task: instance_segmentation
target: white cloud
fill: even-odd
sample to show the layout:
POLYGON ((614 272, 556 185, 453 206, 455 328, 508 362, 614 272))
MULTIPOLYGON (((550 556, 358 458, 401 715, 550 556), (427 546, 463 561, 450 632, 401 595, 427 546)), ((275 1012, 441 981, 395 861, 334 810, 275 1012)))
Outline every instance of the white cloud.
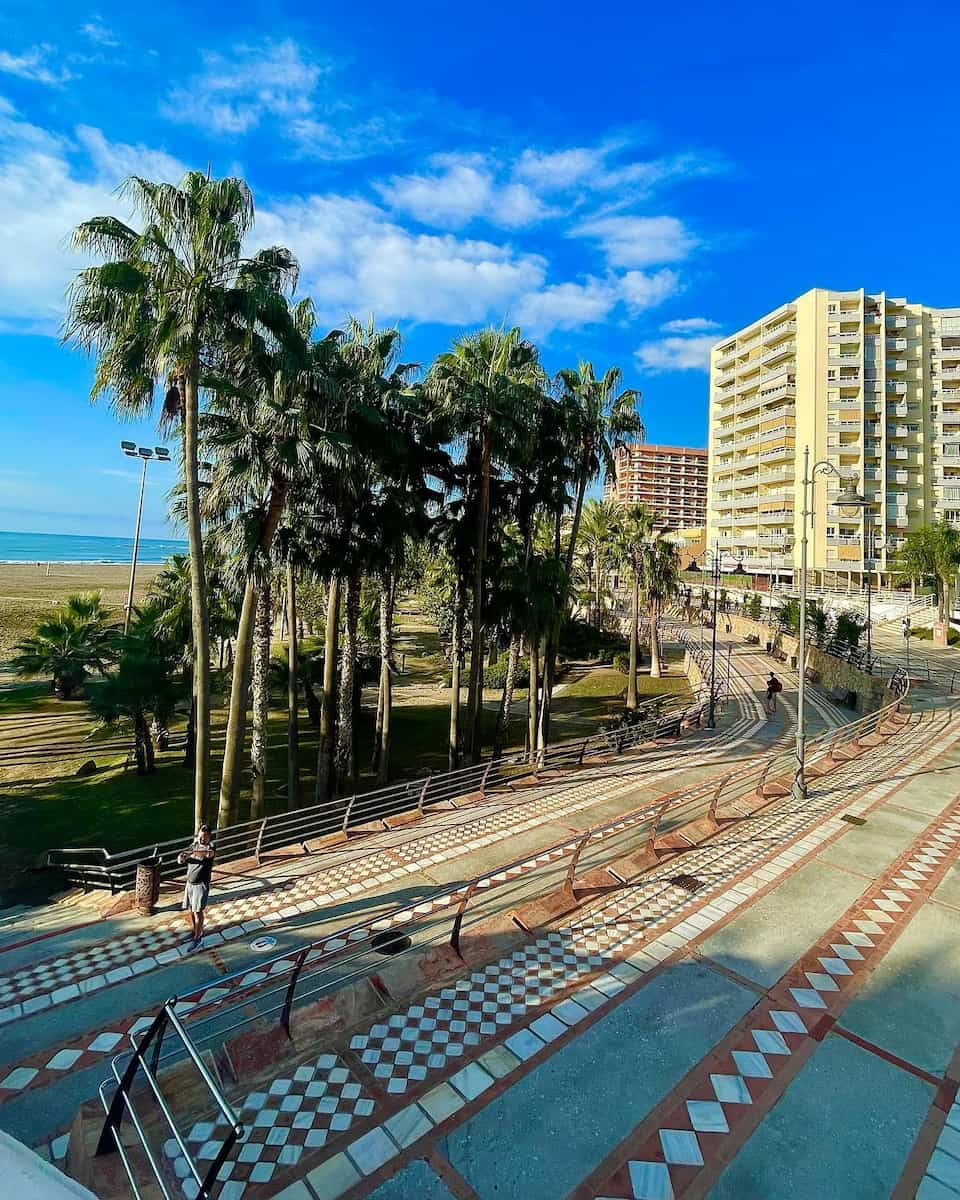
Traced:
POLYGON ((230 56, 211 53, 204 56, 204 71, 173 91, 163 107, 164 114, 171 120, 196 125, 209 132, 231 135, 242 134, 258 126, 265 117, 295 119, 308 117, 312 110, 312 97, 321 75, 330 68, 305 59, 296 43, 288 39, 258 47, 237 45, 230 56))
POLYGON ((100 178, 119 181, 132 174, 166 182, 178 182, 186 171, 185 165, 169 154, 143 146, 109 142, 101 130, 88 126, 78 126, 76 130, 77 141, 86 151, 92 164, 100 178))
POLYGON ((516 306, 509 314, 510 321, 518 323, 524 332, 535 338, 544 336, 554 329, 568 330, 605 320, 618 302, 617 288, 613 284, 594 279, 581 284, 569 282, 545 286, 520 298, 516 306))
POLYGON ((5 264, 0 276, 0 325, 7 331, 55 333, 63 312, 65 292, 73 273, 84 263, 66 244, 70 231, 81 221, 98 214, 130 215, 114 191, 123 177, 133 171, 168 178, 178 178, 183 168, 168 155, 141 147, 109 143, 98 129, 80 127, 76 142, 55 136, 21 119, 10 104, 0 99, 0 260, 5 264))
POLYGON ((450 234, 416 234, 402 227, 378 206, 363 199, 330 195, 305 197, 259 208, 256 232, 257 245, 280 243, 293 247, 301 263, 301 287, 314 296, 329 320, 341 319, 344 312, 363 313, 374 310, 381 319, 405 318, 414 321, 450 324, 472 324, 502 317, 524 295, 543 286, 547 265, 540 256, 520 253, 488 241, 457 238, 450 234))
POLYGON ((552 152, 544 152, 532 149, 524 150, 514 167, 516 177, 528 181, 541 191, 565 190, 582 181, 588 181, 590 176, 601 169, 606 154, 603 149, 576 147, 552 152))
POLYGON ((670 336, 644 343, 634 352, 641 365, 652 371, 697 370, 709 370, 710 350, 717 340, 714 334, 687 336, 670 336))
POLYGON ((41 44, 19 55, 0 50, 0 72, 16 76, 30 81, 53 85, 63 83, 75 76, 64 66, 55 67, 48 64, 55 52, 53 47, 47 44, 41 44))
POLYGON ((79 32, 96 44, 106 47, 115 47, 120 45, 120 41, 113 32, 103 22, 99 15, 93 15, 90 20, 80 27, 79 32))
POLYGON ((611 266, 631 268, 681 261, 700 243, 679 218, 671 216, 608 215, 594 217, 580 223, 571 230, 569 235, 598 241, 611 266))
POLYGON ((629 308, 635 312, 656 306, 677 293, 682 289, 682 283, 677 273, 669 269, 662 269, 651 274, 638 270, 625 272, 620 281, 621 293, 629 308))
POLYGON ((430 163, 440 169, 432 174, 415 174, 396 176, 374 187, 393 209, 409 214, 420 222, 447 228, 460 228, 476 218, 483 218, 495 225, 511 228, 527 225, 545 216, 546 210, 537 196, 523 183, 498 184, 489 161, 481 155, 435 155, 430 163))
POLYGON ((720 327, 718 322, 702 317, 690 317, 692 318, 674 319, 663 324, 659 327, 663 332, 684 334, 715 330, 720 327))
POLYGON ((641 160, 616 161, 622 159, 630 144, 623 140, 609 140, 595 147, 575 147, 546 152, 531 148, 524 150, 513 166, 514 177, 527 181, 539 192, 555 192, 575 188, 598 192, 629 189, 631 201, 671 181, 712 175, 727 169, 725 162, 718 155, 687 152, 672 156, 641 160))

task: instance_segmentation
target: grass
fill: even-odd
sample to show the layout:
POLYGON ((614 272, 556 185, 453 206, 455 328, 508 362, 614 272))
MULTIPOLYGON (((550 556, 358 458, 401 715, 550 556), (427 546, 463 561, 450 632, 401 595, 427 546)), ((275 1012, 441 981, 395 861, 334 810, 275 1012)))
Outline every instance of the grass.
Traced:
MULTIPOLYGON (((911 630, 911 636, 920 640, 928 641, 932 641, 933 637, 933 632, 932 628, 919 627, 911 630)), ((948 632, 948 645, 953 646, 960 645, 960 633, 951 627, 948 632)))
MULTIPOLYGON (((113 851, 182 836, 192 828, 193 776, 183 765, 181 750, 157 754, 158 769, 152 776, 138 777, 132 768, 124 770, 124 755, 97 754, 97 740, 117 735, 97 728, 84 701, 56 701, 46 684, 30 682, 0 692, 0 903, 24 893, 23 868, 37 861, 46 849, 58 846, 101 846, 113 851), (62 757, 38 766, 2 767, 3 750, 13 747, 52 745, 83 742, 83 754, 68 761, 62 757), (96 761, 99 771, 86 778, 75 777, 76 768, 89 757, 96 761)), ((448 671, 435 630, 408 602, 400 619, 398 651, 405 656, 405 672, 395 683, 392 719, 391 777, 400 780, 446 769, 450 708, 448 671)), ((622 709, 627 680, 614 668, 600 668, 572 680, 554 699, 553 742, 591 734, 622 709)), ((285 693, 280 688, 273 694, 268 743, 267 812, 286 809, 286 730, 285 693)), ((367 686, 357 732, 359 791, 373 790, 377 783, 369 768, 374 739, 376 690, 367 686)), ((304 710, 300 713, 302 802, 312 803, 318 740, 304 710)), ((215 807, 226 719, 222 682, 215 673, 211 807, 215 807)), ((673 653, 667 656, 673 672, 658 680, 639 676, 641 696, 687 690, 673 653)), ((526 724, 526 690, 517 690, 508 739, 509 748, 522 748, 526 724)), ((500 691, 485 692, 481 731, 486 748, 492 743, 500 691)), ((241 797, 241 820, 249 806, 249 790, 241 797)), ((183 720, 170 726, 173 734, 183 730, 183 720)), ((465 671, 462 717, 465 721, 465 671)))

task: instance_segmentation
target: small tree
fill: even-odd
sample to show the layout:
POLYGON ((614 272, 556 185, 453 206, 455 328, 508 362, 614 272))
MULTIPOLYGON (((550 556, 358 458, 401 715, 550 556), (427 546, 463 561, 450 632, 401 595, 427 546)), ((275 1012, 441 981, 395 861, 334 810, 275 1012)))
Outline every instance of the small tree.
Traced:
POLYGON ((38 622, 33 635, 18 643, 11 665, 15 673, 22 678, 51 677, 54 694, 62 700, 71 700, 91 674, 104 671, 116 658, 119 627, 111 618, 110 610, 103 606, 99 592, 72 595, 49 616, 38 622))
POLYGON ((92 690, 89 701, 91 710, 105 725, 117 725, 129 719, 134 731, 137 774, 144 775, 155 771, 155 752, 148 719, 151 714, 158 729, 165 730, 177 702, 185 692, 178 678, 179 663, 176 647, 165 637, 158 623, 160 612, 154 605, 139 611, 128 636, 121 641, 117 669, 92 690))
POLYGON ((960 531, 944 522, 933 525, 925 525, 909 533, 895 561, 895 570, 901 579, 922 583, 929 579, 934 585, 940 622, 945 622, 950 608, 950 585, 960 566, 960 531))

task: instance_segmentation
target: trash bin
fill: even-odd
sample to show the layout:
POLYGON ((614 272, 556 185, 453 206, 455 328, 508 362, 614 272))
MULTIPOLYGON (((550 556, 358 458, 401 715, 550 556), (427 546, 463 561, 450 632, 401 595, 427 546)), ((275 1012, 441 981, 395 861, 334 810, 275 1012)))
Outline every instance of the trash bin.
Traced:
POLYGON ((155 856, 141 861, 137 866, 135 888, 135 897, 137 910, 142 915, 148 916, 153 914, 159 896, 160 880, 160 858, 155 856))

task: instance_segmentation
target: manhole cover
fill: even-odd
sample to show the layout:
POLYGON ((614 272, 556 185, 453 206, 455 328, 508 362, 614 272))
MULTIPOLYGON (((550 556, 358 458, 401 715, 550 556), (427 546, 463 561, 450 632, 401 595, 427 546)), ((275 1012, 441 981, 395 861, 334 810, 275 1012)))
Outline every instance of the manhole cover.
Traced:
POLYGON ((399 930, 386 930, 375 935, 371 940, 372 947, 379 953, 387 955, 393 955, 401 953, 411 946, 411 938, 399 930))
POLYGON ((251 950, 259 953, 274 949, 277 945, 277 940, 275 937, 263 935, 256 938, 251 941, 250 946, 251 950))
POLYGON ((852 825, 858 826, 862 826, 866 824, 866 819, 848 814, 845 814, 840 818, 844 821, 852 825))
POLYGON ((691 893, 695 892, 704 886, 704 882, 689 874, 680 874, 670 879, 671 883, 691 893))

